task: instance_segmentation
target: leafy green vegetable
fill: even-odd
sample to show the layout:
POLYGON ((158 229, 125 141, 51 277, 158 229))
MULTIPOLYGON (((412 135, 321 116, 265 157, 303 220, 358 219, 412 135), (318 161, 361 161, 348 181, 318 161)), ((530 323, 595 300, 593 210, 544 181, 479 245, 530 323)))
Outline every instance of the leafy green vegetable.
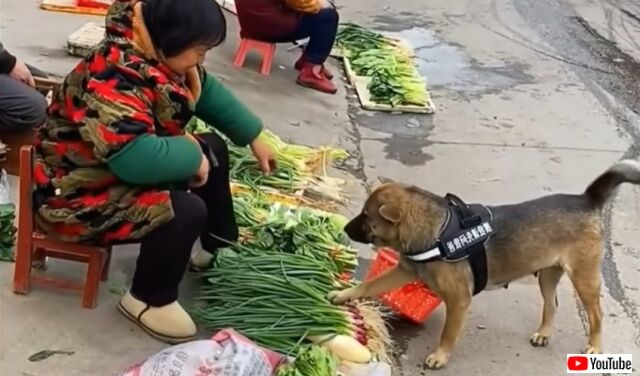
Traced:
POLYGON ((426 106, 429 100, 429 96, 424 78, 421 77, 411 57, 408 53, 395 42, 390 39, 361 27, 353 24, 342 25, 338 35, 338 45, 347 51, 346 55, 355 74, 359 76, 372 77, 368 87, 373 102, 388 104, 394 107, 402 105, 426 106))
POLYGON ((312 346, 309 348, 301 350, 296 358, 295 363, 296 368, 304 375, 315 376, 335 376, 337 369, 337 365, 335 360, 327 350, 317 346, 312 346))
POLYGON ((316 345, 300 349, 294 362, 279 368, 275 376, 335 376, 337 373, 337 363, 335 359, 330 353, 329 351, 319 346, 314 346, 316 345))
POLYGON ((210 133, 215 131, 215 129, 202 120, 194 116, 193 116, 189 123, 186 125, 185 130, 190 133, 195 134, 199 134, 210 133))
POLYGON ((347 220, 341 215, 316 211, 305 208, 294 209, 278 203, 272 204, 266 201, 262 195, 257 193, 238 196, 234 197, 234 206, 238 223, 243 229, 243 245, 255 250, 276 251, 307 256, 325 264, 340 274, 344 273, 352 274, 357 266, 357 250, 349 246, 350 242, 342 231, 347 220))
POLYGON ((2 204, 0 207, 0 261, 6 261, 11 262, 15 261, 14 250, 15 246, 16 232, 17 230, 14 224, 15 216, 15 206, 12 204, 2 204))
POLYGON ((394 42, 379 33, 377 33, 352 23, 341 23, 336 37, 336 44, 348 53, 348 54, 371 50, 378 49, 388 46, 393 46, 394 42))

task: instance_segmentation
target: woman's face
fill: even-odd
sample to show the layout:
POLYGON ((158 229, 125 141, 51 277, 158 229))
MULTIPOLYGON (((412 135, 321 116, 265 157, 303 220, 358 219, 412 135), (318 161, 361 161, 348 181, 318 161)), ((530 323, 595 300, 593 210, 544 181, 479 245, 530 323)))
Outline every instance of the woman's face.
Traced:
POLYGON ((202 64, 210 47, 206 46, 194 46, 184 51, 178 55, 164 59, 164 63, 173 71, 178 74, 184 76, 188 70, 200 64, 202 64))

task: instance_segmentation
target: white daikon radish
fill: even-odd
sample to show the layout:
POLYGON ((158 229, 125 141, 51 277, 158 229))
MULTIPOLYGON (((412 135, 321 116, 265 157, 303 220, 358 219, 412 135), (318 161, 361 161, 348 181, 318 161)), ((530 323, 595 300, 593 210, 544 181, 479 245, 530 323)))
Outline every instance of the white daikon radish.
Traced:
POLYGON ((355 338, 344 335, 325 335, 321 336, 317 336, 309 337, 309 339, 315 343, 325 347, 333 354, 342 360, 357 363, 369 363, 372 359, 372 355, 368 348, 357 341, 355 338))

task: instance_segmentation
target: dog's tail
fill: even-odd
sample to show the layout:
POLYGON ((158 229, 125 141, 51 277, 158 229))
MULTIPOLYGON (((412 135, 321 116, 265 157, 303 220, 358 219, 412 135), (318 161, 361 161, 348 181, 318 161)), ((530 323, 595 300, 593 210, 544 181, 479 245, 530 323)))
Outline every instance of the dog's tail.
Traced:
POLYGON ((627 183, 640 184, 640 163, 633 160, 623 160, 618 162, 597 178, 589 185, 584 194, 592 204, 600 208, 602 208, 615 189, 622 183, 627 183))

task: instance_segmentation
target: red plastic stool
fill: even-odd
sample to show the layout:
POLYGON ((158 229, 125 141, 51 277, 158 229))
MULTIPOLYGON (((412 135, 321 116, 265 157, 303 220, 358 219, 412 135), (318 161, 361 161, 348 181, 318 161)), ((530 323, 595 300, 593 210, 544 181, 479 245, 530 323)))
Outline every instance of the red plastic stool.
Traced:
POLYGON ((273 59, 276 49, 276 44, 274 43, 264 42, 247 38, 241 38, 241 40, 235 55, 234 64, 237 67, 243 67, 245 62, 246 56, 249 50, 254 49, 260 53, 262 57, 261 74, 269 76, 273 59))

